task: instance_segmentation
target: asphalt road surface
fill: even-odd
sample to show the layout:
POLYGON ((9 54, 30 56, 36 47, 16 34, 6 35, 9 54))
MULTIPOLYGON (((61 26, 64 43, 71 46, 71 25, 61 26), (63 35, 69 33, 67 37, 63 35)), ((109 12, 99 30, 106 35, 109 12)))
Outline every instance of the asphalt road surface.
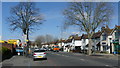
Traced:
POLYGON ((32 56, 28 57, 22 56, 14 56, 10 59, 6 60, 2 62, 2 67, 7 66, 30 66, 28 67, 33 66, 103 66, 113 68, 118 68, 115 66, 118 66, 118 60, 116 57, 115 59, 111 58, 105 58, 101 56, 97 57, 99 56, 89 56, 81 54, 75 53, 58 52, 47 52, 47 60, 42 59, 34 61, 33 62, 32 56))

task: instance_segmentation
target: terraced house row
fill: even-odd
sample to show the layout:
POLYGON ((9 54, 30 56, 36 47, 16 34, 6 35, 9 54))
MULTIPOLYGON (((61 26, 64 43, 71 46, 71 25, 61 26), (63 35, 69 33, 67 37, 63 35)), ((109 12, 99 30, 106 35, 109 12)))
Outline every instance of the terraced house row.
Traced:
MULTIPOLYGON (((95 33, 94 34, 92 38, 92 51, 96 52, 100 52, 111 53, 116 54, 120 53, 120 26, 117 26, 117 25, 112 29, 111 29, 107 26, 100 28, 102 29, 97 32, 95 33)), ((88 48, 88 42, 89 44, 88 35, 86 34, 82 34, 81 36, 75 35, 73 35, 69 36, 69 38, 65 40, 60 40, 56 42, 46 43, 43 44, 43 47, 52 47, 54 45, 59 45, 59 47, 60 47, 62 51, 67 52, 73 51, 78 52, 86 52, 88 48)))

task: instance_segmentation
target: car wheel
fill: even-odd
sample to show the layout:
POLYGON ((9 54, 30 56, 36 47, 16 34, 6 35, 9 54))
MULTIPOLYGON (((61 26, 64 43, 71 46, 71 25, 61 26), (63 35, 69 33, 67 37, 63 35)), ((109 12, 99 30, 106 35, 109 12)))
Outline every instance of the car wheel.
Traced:
POLYGON ((34 62, 36 59, 33 59, 34 62))
POLYGON ((46 60, 47 60, 47 58, 43 58, 46 60))

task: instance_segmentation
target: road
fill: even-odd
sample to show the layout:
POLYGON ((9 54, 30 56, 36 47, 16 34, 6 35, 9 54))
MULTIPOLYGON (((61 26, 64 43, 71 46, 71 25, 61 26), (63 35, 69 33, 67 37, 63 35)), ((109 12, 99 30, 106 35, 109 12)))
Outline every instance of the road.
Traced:
POLYGON ((114 66, 118 66, 118 61, 117 59, 107 58, 95 56, 89 56, 81 54, 75 53, 58 52, 47 52, 47 60, 39 60, 33 61, 32 57, 18 56, 14 56, 10 59, 3 61, 2 65, 3 67, 6 66, 104 66, 114 68, 112 67, 117 68, 114 66))

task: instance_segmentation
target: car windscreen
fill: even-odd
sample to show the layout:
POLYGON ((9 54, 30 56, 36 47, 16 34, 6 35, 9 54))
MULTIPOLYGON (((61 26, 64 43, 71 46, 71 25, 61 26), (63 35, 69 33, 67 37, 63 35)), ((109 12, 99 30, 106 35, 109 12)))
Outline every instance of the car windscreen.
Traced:
POLYGON ((54 48, 59 48, 59 46, 54 46, 54 48))
POLYGON ((45 52, 45 50, 36 50, 33 52, 45 52))

